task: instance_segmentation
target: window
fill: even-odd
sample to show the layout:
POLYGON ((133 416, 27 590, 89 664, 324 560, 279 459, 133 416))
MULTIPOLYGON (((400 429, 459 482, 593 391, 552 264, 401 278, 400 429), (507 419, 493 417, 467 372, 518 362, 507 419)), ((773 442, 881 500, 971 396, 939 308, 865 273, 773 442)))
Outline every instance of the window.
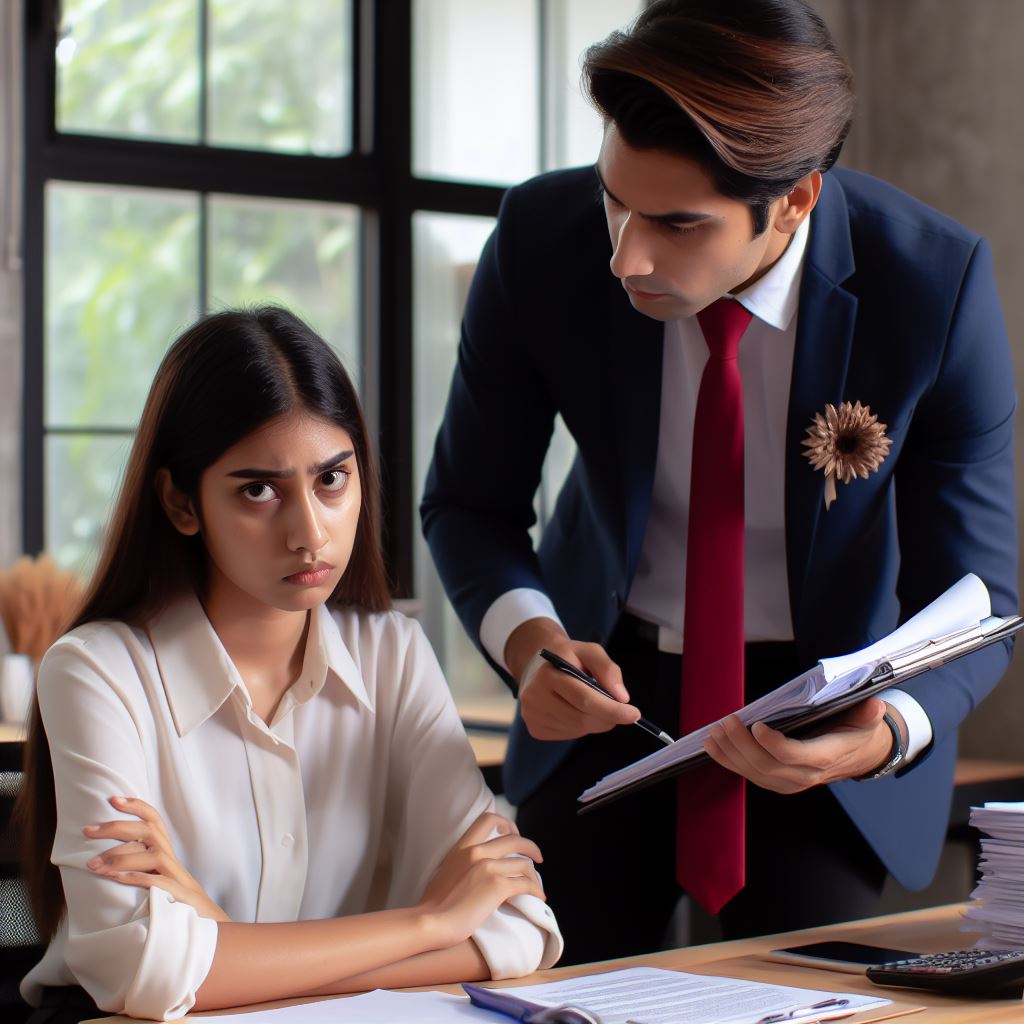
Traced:
MULTIPOLYGON (((265 0, 41 0, 26 7, 26 84, 24 547, 29 551, 50 550, 63 564, 88 569, 95 556, 148 383, 170 339, 201 310, 275 300, 306 316, 336 348, 360 385, 384 469, 386 557, 401 596, 418 598, 423 620, 460 698, 488 699, 501 690, 449 611, 419 534, 416 507, 455 356, 462 302, 505 186, 545 169, 594 160, 599 139, 598 121, 578 91, 581 49, 637 14, 641 0, 387 0, 308 0, 291 5, 265 0)), ((542 516, 572 456, 565 437, 553 450, 538 503, 542 516)))

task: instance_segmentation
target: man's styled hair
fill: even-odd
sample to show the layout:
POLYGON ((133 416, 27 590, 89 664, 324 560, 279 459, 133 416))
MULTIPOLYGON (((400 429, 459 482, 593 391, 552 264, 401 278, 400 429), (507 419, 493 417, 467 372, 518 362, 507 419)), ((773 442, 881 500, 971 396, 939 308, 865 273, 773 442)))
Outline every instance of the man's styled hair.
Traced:
POLYGON ((788 193, 808 172, 828 170, 837 160, 850 126, 854 103, 852 73, 819 15, 803 0, 655 0, 625 32, 616 32, 586 51, 583 68, 584 83, 597 110, 615 124, 624 141, 633 148, 658 150, 694 159, 707 169, 722 194, 750 205, 756 236, 766 229, 770 202, 788 193))

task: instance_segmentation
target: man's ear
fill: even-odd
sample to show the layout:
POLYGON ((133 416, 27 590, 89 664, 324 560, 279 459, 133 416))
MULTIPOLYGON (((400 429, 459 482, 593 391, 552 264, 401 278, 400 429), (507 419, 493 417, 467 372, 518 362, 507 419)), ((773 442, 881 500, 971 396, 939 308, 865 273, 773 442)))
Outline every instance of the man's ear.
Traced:
POLYGON ((171 524, 184 536, 193 536, 199 532, 200 523, 191 499, 175 485, 168 468, 161 468, 157 471, 155 486, 158 498, 171 524))
POLYGON ((774 227, 785 234, 793 234, 815 206, 820 195, 822 184, 822 176, 820 171, 813 171, 801 178, 787 195, 780 199, 774 227))

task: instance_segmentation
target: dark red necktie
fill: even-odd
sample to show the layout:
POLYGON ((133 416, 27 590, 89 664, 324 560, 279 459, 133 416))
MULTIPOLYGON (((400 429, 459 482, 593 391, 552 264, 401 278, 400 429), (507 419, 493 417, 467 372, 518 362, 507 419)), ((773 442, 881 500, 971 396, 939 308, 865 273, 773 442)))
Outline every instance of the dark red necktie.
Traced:
MULTIPOLYGON (((744 691, 744 441, 742 384, 737 360, 739 343, 752 315, 733 299, 721 298, 697 315, 710 352, 699 389, 694 428, 687 543, 680 720, 680 736, 720 719, 742 707, 744 691)), ((685 774, 678 783, 677 845, 677 879, 688 894, 711 914, 717 913, 745 884, 745 780, 713 764, 685 774)))

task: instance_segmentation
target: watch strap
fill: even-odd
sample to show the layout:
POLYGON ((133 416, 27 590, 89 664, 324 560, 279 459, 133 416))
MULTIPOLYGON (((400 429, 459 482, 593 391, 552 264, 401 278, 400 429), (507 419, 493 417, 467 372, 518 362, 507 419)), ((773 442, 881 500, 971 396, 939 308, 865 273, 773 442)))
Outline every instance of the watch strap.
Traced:
POLYGON ((906 751, 901 731, 895 718, 887 711, 883 716, 883 720, 892 732, 893 738, 893 745, 891 754, 887 761, 873 772, 856 777, 856 781, 872 781, 886 776, 892 773, 905 761, 906 751))

